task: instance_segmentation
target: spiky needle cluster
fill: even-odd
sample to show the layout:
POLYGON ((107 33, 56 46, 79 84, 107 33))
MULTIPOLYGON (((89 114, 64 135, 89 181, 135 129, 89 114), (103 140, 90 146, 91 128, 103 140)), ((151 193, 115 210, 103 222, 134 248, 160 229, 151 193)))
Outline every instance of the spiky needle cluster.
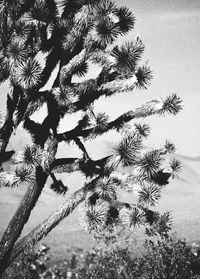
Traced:
POLYGON ((181 109, 181 100, 175 93, 163 100, 153 100, 134 110, 125 113, 111 121, 104 112, 96 113, 95 108, 95 101, 102 97, 109 97, 118 93, 124 94, 135 89, 146 89, 152 80, 152 72, 147 63, 142 63, 142 55, 144 51, 144 44, 139 36, 132 42, 126 42, 120 46, 115 43, 118 37, 126 34, 134 28, 135 18, 132 12, 128 8, 116 6, 113 0, 65 0, 61 2, 53 0, 23 0, 19 1, 0 0, 0 29, 0 82, 8 81, 11 89, 7 99, 7 113, 0 131, 0 148, 1 164, 13 156, 11 162, 15 165, 15 169, 10 173, 2 170, 0 174, 1 186, 18 186, 23 183, 34 188, 24 199, 17 212, 17 226, 12 219, 1 243, 0 266, 8 266, 8 258, 12 258, 30 243, 35 243, 73 210, 79 203, 83 202, 82 218, 84 225, 89 231, 110 228, 116 225, 127 225, 131 228, 146 223, 146 208, 155 204, 159 199, 162 186, 168 183, 168 178, 181 169, 177 160, 171 162, 170 171, 166 172, 162 167, 162 162, 166 153, 174 151, 173 145, 169 142, 161 149, 143 152, 142 142, 150 134, 150 127, 145 124, 136 124, 130 130, 127 123, 138 118, 145 118, 152 115, 177 114, 181 109), (87 179, 85 186, 73 195, 55 215, 29 235, 24 242, 14 245, 49 176, 53 181, 51 189, 60 194, 65 194, 68 188, 61 180, 57 180, 55 173, 70 172, 81 171, 87 179), (86 150, 83 140, 90 140, 111 130, 124 131, 122 140, 112 148, 114 153, 107 157, 93 160, 86 150), (33 146, 17 152, 7 152, 6 148, 14 128, 16 129, 20 123, 32 136, 33 146), (83 154, 81 158, 56 158, 58 144, 64 140, 67 144, 75 143, 83 154), (75 127, 62 133, 58 133, 58 126, 62 118, 80 111, 84 114, 75 127), (138 199, 134 204, 128 204, 120 201, 117 193, 119 188, 132 189, 138 199), (98 76, 82 82, 74 82, 73 76, 84 77, 92 64, 98 64, 101 70, 98 76), (30 119, 31 115, 41 108, 43 104, 47 104, 48 114, 42 123, 37 123, 30 119), (52 87, 44 92, 43 88, 49 80, 54 70, 55 75, 52 87), (131 168, 130 173, 119 173, 125 167, 131 168))

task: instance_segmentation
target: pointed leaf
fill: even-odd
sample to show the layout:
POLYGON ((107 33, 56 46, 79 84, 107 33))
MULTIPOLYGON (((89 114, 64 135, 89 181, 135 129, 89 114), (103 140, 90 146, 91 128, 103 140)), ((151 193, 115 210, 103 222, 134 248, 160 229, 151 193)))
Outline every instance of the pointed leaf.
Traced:
POLYGON ((131 165, 135 163, 139 153, 142 147, 142 141, 141 137, 134 133, 129 133, 131 134, 126 135, 118 145, 114 147, 115 156, 119 156, 119 159, 123 166, 127 166, 131 165))
POLYGON ((29 60, 25 62, 20 64, 17 69, 15 74, 16 78, 17 81, 20 86, 25 89, 31 89, 35 87, 40 82, 42 70, 37 60, 27 59, 29 60))
POLYGON ((127 8, 126 7, 122 7, 118 9, 116 9, 115 13, 118 18, 119 18, 119 22, 118 24, 120 28, 120 30, 122 34, 126 34, 132 29, 133 29, 135 22, 135 17, 131 11, 127 8))
POLYGON ((146 204, 152 206, 153 206, 157 203, 161 196, 161 188, 157 186, 152 184, 153 185, 143 186, 139 192, 139 196, 138 200, 139 204, 146 204))

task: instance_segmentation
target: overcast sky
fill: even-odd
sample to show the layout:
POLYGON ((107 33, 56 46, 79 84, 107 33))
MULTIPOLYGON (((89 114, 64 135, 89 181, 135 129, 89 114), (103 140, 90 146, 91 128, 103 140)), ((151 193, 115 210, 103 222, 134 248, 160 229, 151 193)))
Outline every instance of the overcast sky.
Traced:
MULTIPOLYGON (((97 102, 97 111, 105 111, 115 117, 124 112, 135 108, 152 99, 163 98, 172 93, 176 93, 183 99, 184 105, 184 109, 178 116, 152 117, 145 122, 151 124, 152 132, 148 144, 157 146, 165 142, 165 139, 170 139, 176 144, 177 152, 183 154, 191 156, 200 156, 200 150, 199 146, 200 136, 200 34, 200 0, 126 0, 122 1, 116 0, 117 4, 129 7, 134 13, 137 19, 134 31, 128 36, 119 41, 132 40, 139 33, 146 47, 143 61, 148 61, 154 73, 154 78, 151 85, 148 90, 136 91, 121 95, 117 95, 109 99, 106 103, 104 99, 97 102)), ((1 86, 0 109, 2 109, 5 97, 6 86, 1 86)), ((106 139, 113 140, 113 133, 106 135, 106 139)), ((61 127, 67 126, 64 122, 61 127)))

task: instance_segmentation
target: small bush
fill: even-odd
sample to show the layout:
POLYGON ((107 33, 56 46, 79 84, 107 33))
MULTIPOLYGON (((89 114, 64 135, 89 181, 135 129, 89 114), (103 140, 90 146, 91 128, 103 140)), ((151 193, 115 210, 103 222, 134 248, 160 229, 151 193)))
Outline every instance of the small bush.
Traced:
POLYGON ((28 255, 24 254, 15 262, 13 264, 4 275, 3 279, 13 278, 14 279, 35 279, 39 278, 50 279, 57 278, 62 279, 196 279, 200 278, 200 256, 194 249, 190 249, 186 242, 177 238, 173 235, 168 235, 165 237, 158 236, 150 237, 145 241, 144 252, 140 256, 136 256, 128 248, 102 249, 93 249, 87 252, 84 252, 80 249, 75 249, 72 251, 68 251, 69 253, 68 259, 56 264, 49 264, 48 249, 44 244, 37 252, 33 252, 28 255))

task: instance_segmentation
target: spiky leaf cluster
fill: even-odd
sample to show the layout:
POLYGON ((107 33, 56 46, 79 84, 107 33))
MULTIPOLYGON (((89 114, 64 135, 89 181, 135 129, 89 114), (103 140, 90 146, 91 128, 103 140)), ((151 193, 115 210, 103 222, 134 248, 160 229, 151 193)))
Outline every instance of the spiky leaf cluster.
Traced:
POLYGON ((31 25, 27 24, 22 20, 18 20, 16 23, 14 32, 14 37, 20 39, 18 40, 26 41, 27 38, 31 31, 31 25))
POLYGON ((18 166, 15 171, 16 178, 16 182, 15 183, 19 185, 21 185, 23 183, 29 184, 29 185, 34 183, 35 181, 35 174, 34 170, 31 166, 21 165, 22 166, 18 166))
POLYGON ((75 68, 73 73, 80 77, 83 77, 86 73, 87 75, 88 69, 88 65, 84 60, 82 63, 76 66, 76 68, 75 68))
POLYGON ((144 124, 138 123, 139 124, 134 124, 135 128, 135 129, 140 136, 145 138, 148 137, 149 133, 150 135, 150 126, 148 124, 144 124))
POLYGON ((106 177, 102 177, 104 178, 99 179, 96 184, 95 188, 95 192, 98 196, 99 198, 107 200, 116 200, 116 188, 113 182, 113 181, 106 177))
POLYGON ((138 165, 140 172, 141 176, 144 177, 150 178, 150 179, 155 176, 160 169, 163 158, 162 157, 159 150, 154 150, 152 151, 148 151, 144 153, 138 161, 138 165))
POLYGON ((9 44, 6 50, 6 55, 9 59, 11 64, 13 63, 13 64, 17 65, 17 63, 21 63, 27 60, 28 56, 29 56, 29 52, 27 48, 24 44, 25 43, 15 40, 9 44))
POLYGON ((48 22, 51 19, 52 15, 51 15, 47 5, 46 1, 41 0, 38 0, 34 1, 34 4, 30 10, 29 14, 30 18, 34 19, 38 21, 44 22, 48 22))
POLYGON ((134 208, 126 209, 126 208, 120 211, 120 218, 121 218, 124 225, 129 227, 130 229, 134 229, 136 227, 140 227, 138 226, 144 225, 145 221, 145 215, 143 211, 136 207, 132 207, 134 208))
POLYGON ((168 153, 174 153, 176 149, 173 143, 167 140, 166 141, 164 148, 167 154, 168 153))
POLYGON ((123 34, 127 34, 134 26, 135 22, 135 18, 133 14, 129 9, 125 7, 121 7, 121 8, 116 9, 115 13, 116 15, 119 19, 118 25, 119 25, 121 33, 123 34))
POLYGON ((94 133, 99 135, 103 134, 106 129, 108 126, 108 124, 109 116, 104 113, 99 113, 95 118, 95 122, 94 133))
POLYGON ((151 81, 153 77, 153 73, 150 67, 146 64, 144 65, 137 68, 139 69, 137 69, 135 74, 137 78, 137 82, 136 84, 137 88, 142 89, 147 89, 147 85, 148 87, 151 83, 151 81))
POLYGON ((121 71, 129 70, 130 71, 134 71, 136 66, 138 62, 141 58, 142 54, 144 50, 144 46, 140 38, 138 36, 135 42, 127 43, 126 44, 121 46, 121 47, 116 46, 112 51, 112 55, 116 58, 116 68, 120 70, 121 71))
POLYGON ((66 93, 66 90, 62 89, 59 87, 55 87, 52 91, 52 95, 53 95, 57 103, 60 107, 64 107, 71 104, 73 99, 74 99, 74 94, 69 89, 66 93))
POLYGON ((96 43, 99 48, 105 49, 107 45, 112 44, 117 38, 119 33, 118 30, 117 26, 111 21, 106 18, 102 18, 95 27, 94 32, 91 34, 94 36, 96 43))
POLYGON ((170 166, 173 172, 173 175, 179 174, 181 172, 182 168, 181 162, 178 160, 174 158, 175 159, 172 159, 171 163, 170 161, 170 166))
POLYGON ((182 108, 182 102, 180 98, 174 93, 175 94, 173 94, 169 96, 163 101, 163 105, 161 110, 160 111, 161 114, 165 112, 166 112, 176 115, 182 108))
POLYGON ((60 180, 56 180, 58 181, 54 181, 50 186, 50 187, 53 191, 59 195, 65 195, 68 189, 68 187, 64 185, 62 181, 60 180))
POLYGON ((28 165, 32 165, 36 166, 41 165, 44 157, 44 153, 42 149, 40 147, 36 145, 31 145, 33 146, 27 146, 23 149, 19 151, 17 151, 13 159, 13 162, 17 164, 23 163, 24 164, 28 165))
POLYGON ((141 137, 134 133, 130 133, 126 135, 119 144, 114 147, 114 154, 113 156, 117 158, 117 161, 118 159, 120 164, 121 162, 123 166, 129 166, 135 164, 137 158, 140 151, 142 147, 142 141, 141 137))
POLYGON ((149 236, 153 236, 158 235, 165 238, 171 230, 172 228, 172 218, 170 212, 165 212, 165 213, 159 216, 159 214, 157 214, 156 219, 152 224, 150 228, 146 228, 146 234, 149 236))
POLYGON ((97 14, 98 14, 100 18, 109 16, 111 14, 115 11, 116 8, 114 2, 113 2, 109 0, 105 0, 103 1, 99 1, 99 3, 95 6, 95 10, 97 14))
POLYGON ((80 220, 81 224, 84 228, 90 232, 95 231, 100 231, 105 228, 105 224, 107 219, 108 209, 109 207, 107 203, 102 201, 103 200, 98 200, 95 206, 85 206, 83 205, 80 211, 80 220))
POLYGON ((38 61, 32 59, 28 59, 28 60, 18 65, 16 73, 16 80, 19 85, 24 89, 27 90, 27 89, 31 89, 37 86, 39 82, 41 77, 42 69, 38 61))
POLYGON ((156 185, 152 184, 148 185, 146 185, 141 188, 141 190, 139 190, 139 196, 138 200, 139 204, 146 204, 152 206, 153 206, 157 203, 161 196, 161 188, 156 185))
POLYGON ((70 28, 68 20, 63 18, 59 18, 55 21, 51 22, 49 29, 52 34, 53 39, 55 35, 55 40, 57 38, 57 39, 61 39, 63 40, 68 33, 70 28), (56 35, 57 33, 58 34, 58 38, 56 35))

